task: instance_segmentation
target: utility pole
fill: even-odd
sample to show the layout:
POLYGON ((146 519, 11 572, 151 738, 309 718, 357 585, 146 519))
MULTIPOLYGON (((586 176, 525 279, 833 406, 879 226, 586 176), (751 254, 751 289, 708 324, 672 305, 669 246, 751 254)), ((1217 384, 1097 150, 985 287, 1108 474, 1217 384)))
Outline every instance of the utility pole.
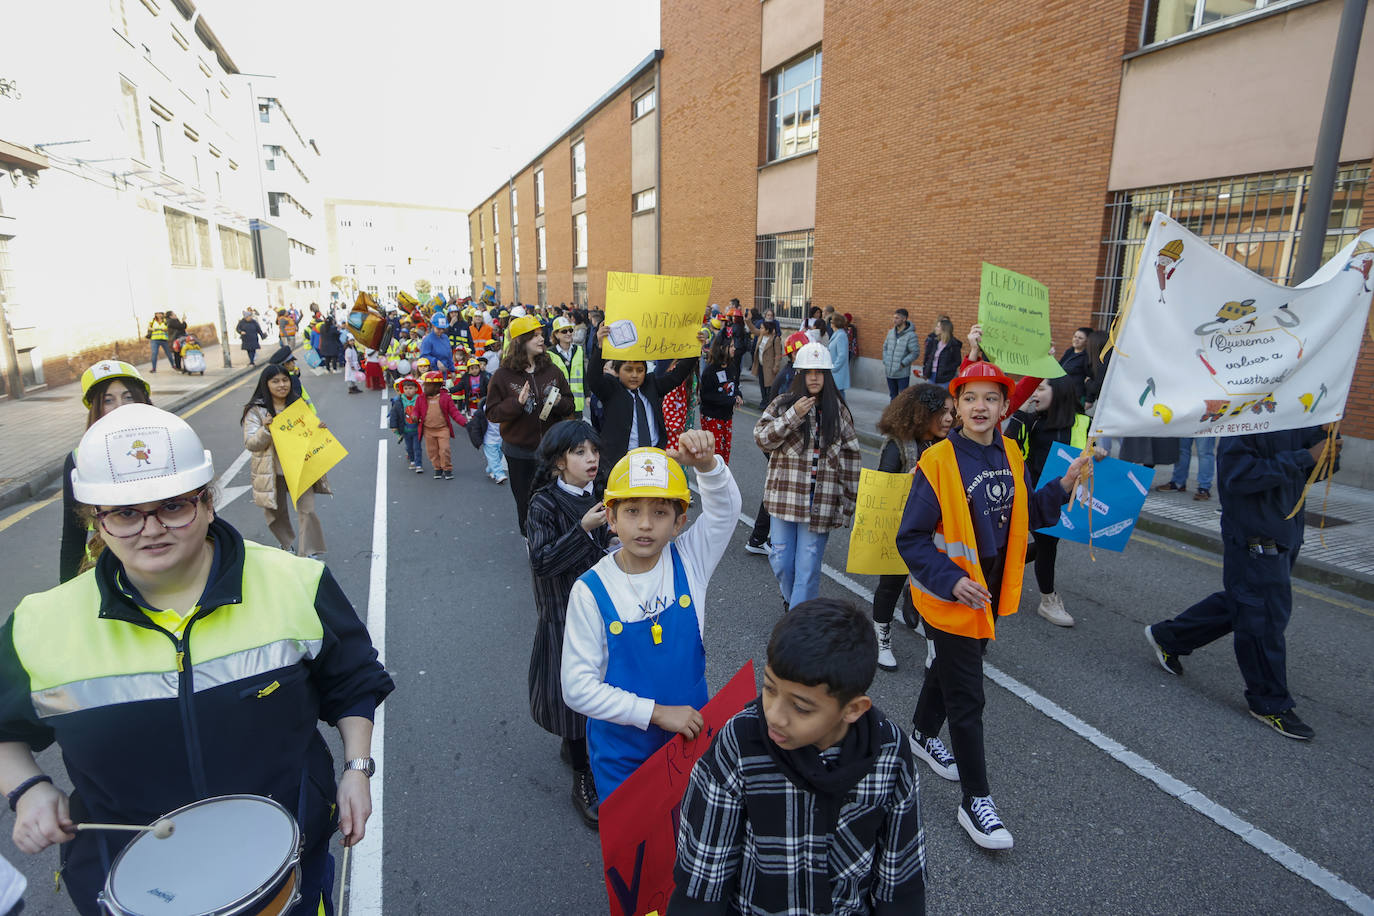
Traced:
POLYGON ((1311 277, 1319 267, 1325 242, 1336 176, 1367 4, 1366 0, 1345 0, 1338 29, 1327 91, 1301 229, 1299 245, 1290 282, 1295 285, 1311 277))

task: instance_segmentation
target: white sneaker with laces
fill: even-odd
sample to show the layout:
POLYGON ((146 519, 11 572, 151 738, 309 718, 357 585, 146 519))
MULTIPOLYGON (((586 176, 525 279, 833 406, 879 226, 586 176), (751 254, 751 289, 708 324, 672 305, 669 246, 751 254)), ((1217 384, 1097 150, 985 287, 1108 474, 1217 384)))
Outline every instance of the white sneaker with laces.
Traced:
POLYGON ((874 629, 877 636, 879 649, 877 659, 878 667, 886 671, 897 671, 897 665, 891 642, 891 623, 882 623, 874 622, 874 629))
POLYGON ((957 764, 955 759, 938 737, 926 738, 913 734, 908 740, 914 755, 927 763, 938 776, 950 781, 958 781, 959 777, 957 764))
POLYGON ((1013 848, 1013 837, 999 819, 991 796, 973 797, 969 802, 959 804, 957 816, 958 821, 975 843, 983 848, 993 850, 1004 850, 1013 848))
POLYGON ((1042 594, 1037 611, 1042 617, 1056 626, 1065 627, 1073 627, 1075 622, 1072 616, 1067 613, 1062 600, 1056 592, 1042 594))

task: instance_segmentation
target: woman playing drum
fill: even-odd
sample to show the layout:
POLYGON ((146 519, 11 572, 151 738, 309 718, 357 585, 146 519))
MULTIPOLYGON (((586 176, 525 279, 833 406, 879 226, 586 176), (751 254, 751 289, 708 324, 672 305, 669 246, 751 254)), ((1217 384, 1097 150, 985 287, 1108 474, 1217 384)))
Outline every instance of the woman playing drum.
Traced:
POLYGON ((97 897, 112 863, 131 833, 74 830, 78 820, 149 825, 171 810, 213 796, 247 794, 271 797, 294 815, 302 835, 301 900, 291 913, 313 913, 332 896, 333 866, 327 844, 337 824, 346 846, 361 841, 370 812, 371 737, 374 708, 393 688, 365 627, 324 565, 246 540, 214 512, 211 456, 184 420, 149 405, 135 404, 107 414, 83 435, 72 475, 73 490, 106 545, 93 568, 53 590, 27 596, 0 630, 0 785, 15 812, 14 843, 29 854, 61 842, 62 876, 80 913, 98 915, 97 897), (74 788, 70 798, 42 774, 32 755, 57 742, 74 788), (316 725, 320 718, 338 727, 348 763, 336 786, 333 760, 316 725))

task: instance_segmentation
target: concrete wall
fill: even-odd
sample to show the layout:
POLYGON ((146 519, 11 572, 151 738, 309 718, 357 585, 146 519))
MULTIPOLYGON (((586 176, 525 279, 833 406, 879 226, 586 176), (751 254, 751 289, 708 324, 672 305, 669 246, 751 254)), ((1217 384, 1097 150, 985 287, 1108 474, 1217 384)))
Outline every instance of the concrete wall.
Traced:
POLYGON ((803 51, 822 41, 825 0, 763 0, 760 51, 760 72, 766 73, 785 63, 803 51))
POLYGON ((816 224, 816 202, 818 154, 806 154, 762 167, 758 170, 757 234, 761 235, 814 228, 816 224))

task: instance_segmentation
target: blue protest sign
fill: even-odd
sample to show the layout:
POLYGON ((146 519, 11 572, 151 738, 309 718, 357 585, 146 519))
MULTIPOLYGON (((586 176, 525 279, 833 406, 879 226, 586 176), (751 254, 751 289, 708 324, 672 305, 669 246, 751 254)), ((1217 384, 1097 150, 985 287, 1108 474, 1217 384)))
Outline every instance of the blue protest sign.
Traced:
MULTIPOLYGON (((1039 531, 1060 538, 1120 552, 1124 550, 1144 504, 1153 475, 1152 471, 1140 465, 1108 457, 1094 463, 1091 499, 1091 541, 1089 540, 1090 512, 1088 504, 1089 494, 1081 486, 1068 504, 1061 508, 1059 523, 1039 531)), ((1078 451, 1062 444, 1056 444, 1047 459, 1039 483, 1042 487, 1049 480, 1062 478, 1078 451)))

